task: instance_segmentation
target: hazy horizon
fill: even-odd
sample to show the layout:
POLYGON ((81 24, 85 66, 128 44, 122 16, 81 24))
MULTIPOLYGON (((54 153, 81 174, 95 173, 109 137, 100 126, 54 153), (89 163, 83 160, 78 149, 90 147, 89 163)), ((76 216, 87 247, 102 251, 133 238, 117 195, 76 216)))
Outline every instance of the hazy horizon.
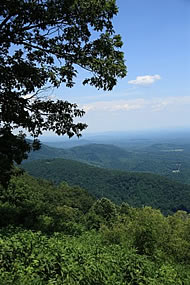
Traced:
POLYGON ((94 139, 92 138, 98 139, 98 137, 106 139, 106 138, 109 139, 110 137, 119 140, 124 138, 128 139, 133 138, 139 138, 148 137, 146 138, 159 137, 159 138, 166 137, 177 136, 178 139, 181 136, 189 137, 190 139, 190 127, 188 128, 170 128, 142 130, 124 131, 115 131, 95 132, 85 132, 79 139, 75 136, 69 139, 66 135, 64 136, 58 136, 53 133, 45 135, 40 136, 39 138, 42 142, 55 141, 59 142, 64 141, 83 140, 94 139))

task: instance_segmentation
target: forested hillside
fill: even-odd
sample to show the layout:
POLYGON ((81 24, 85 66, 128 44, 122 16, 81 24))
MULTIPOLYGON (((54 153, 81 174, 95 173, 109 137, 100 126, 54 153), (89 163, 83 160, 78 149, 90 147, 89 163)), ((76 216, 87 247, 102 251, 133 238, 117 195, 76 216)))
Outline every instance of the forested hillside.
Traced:
POLYGON ((60 285, 80 284, 89 285, 99 284, 120 285, 135 285, 139 284, 158 285, 190 285, 190 267, 189 263, 190 255, 190 240, 189 236, 190 220, 189 214, 183 211, 179 211, 172 216, 165 217, 157 210, 148 207, 134 208, 125 203, 118 206, 106 198, 102 198, 96 201, 85 191, 78 187, 70 187, 66 183, 62 183, 57 187, 46 181, 35 179, 25 174, 19 177, 12 177, 7 190, 0 186, 0 263, 0 284, 5 285, 9 284, 20 285, 26 284, 33 285, 55 284, 60 285))
MULTIPOLYGON (((27 161, 32 160, 40 159, 55 158, 63 158, 67 156, 67 151, 65 150, 64 149, 51 147, 44 144, 41 144, 41 146, 39 150, 38 151, 34 151, 30 152, 28 156, 27 161)), ((24 162, 27 160, 23 161, 24 162)))
POLYGON ((58 188, 46 180, 38 180, 26 174, 18 177, 13 177, 10 182, 8 189, 0 188, 0 227, 12 224, 15 225, 22 225, 27 228, 31 228, 41 230, 45 229, 46 226, 51 225, 51 231, 54 231, 54 226, 58 231, 58 228, 64 226, 63 224, 59 224, 60 218, 62 223, 72 222, 76 219, 77 222, 79 217, 82 213, 86 213, 95 201, 95 199, 86 191, 78 186, 74 187, 70 187, 67 183, 61 183, 58 188), (55 222, 51 222, 53 218, 55 222))
POLYGON ((190 186, 178 183, 157 175, 146 173, 135 173, 118 171, 103 169, 101 168, 70 160, 58 159, 54 159, 50 160, 37 160, 25 163, 23 166, 31 175, 47 179, 57 184, 62 183, 60 182, 65 181, 71 185, 78 185, 84 188, 93 195, 98 198, 102 197, 106 197, 119 204, 125 201, 129 203, 132 206, 139 206, 148 205, 158 209, 161 209, 163 213, 169 213, 174 212, 179 209, 190 211, 190 186))
MULTIPOLYGON (((84 146, 80 146, 69 148, 71 149, 66 149, 50 147, 44 144, 43 143, 39 151, 30 152, 28 160, 44 159, 55 158, 62 158, 80 161, 86 162, 93 165, 97 165, 102 167, 113 168, 122 168, 122 159, 128 159, 133 158, 133 153, 128 152, 123 149, 113 145, 97 144, 88 144, 84 146)), ((131 161, 130 159, 127 167, 130 167, 131 161)))
POLYGON ((154 144, 150 146, 146 146, 139 144, 138 148, 128 150, 127 147, 125 149, 117 146, 106 144, 87 144, 89 145, 75 147, 68 149, 54 148, 42 144, 41 150, 30 153, 29 160, 42 159, 62 158, 85 162, 89 164, 105 168, 129 171, 148 172, 162 175, 179 182, 183 183, 190 184, 190 148, 188 144, 183 145, 160 143, 158 144, 154 144))

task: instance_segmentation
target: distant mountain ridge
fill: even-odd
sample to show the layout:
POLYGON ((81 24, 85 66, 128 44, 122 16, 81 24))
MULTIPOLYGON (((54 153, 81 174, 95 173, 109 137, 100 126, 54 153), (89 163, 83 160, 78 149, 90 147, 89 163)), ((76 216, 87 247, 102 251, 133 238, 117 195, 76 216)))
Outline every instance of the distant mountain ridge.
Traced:
POLYGON ((28 160, 44 159, 55 158, 62 158, 80 161, 89 163, 103 167, 112 168, 111 166, 113 163, 113 166, 119 164, 120 160, 126 157, 130 157, 131 153, 126 151, 123 149, 119 147, 112 145, 101 144, 97 144, 93 143, 95 144, 88 144, 84 146, 79 146, 73 147, 69 149, 56 148, 48 146, 44 144, 42 144, 40 150, 32 152, 29 155, 28 160))
POLYGON ((92 142, 88 140, 84 139, 76 139, 74 140, 58 141, 46 141, 48 142, 44 141, 43 144, 44 144, 51 147, 58 148, 69 149, 77 146, 81 146, 89 144, 93 143, 92 142))
POLYGON ((45 159, 61 158, 74 160, 87 163, 92 165, 110 169, 115 169, 127 171, 149 172, 159 174, 184 183, 190 184, 190 145, 180 145, 165 143, 154 144, 150 146, 143 147, 139 149, 131 151, 127 151, 127 150, 117 146, 109 144, 98 144, 94 143, 92 144, 87 144, 82 146, 78 146, 67 149, 55 148, 42 144, 41 150, 30 153, 28 160, 45 159))

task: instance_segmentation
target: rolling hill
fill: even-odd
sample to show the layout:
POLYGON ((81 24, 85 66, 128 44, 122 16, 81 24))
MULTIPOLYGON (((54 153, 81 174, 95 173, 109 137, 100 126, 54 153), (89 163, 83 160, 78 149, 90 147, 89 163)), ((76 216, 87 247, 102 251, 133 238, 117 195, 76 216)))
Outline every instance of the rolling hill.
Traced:
POLYGON ((48 146, 43 143, 38 151, 34 151, 29 154, 28 160, 44 159, 61 158, 74 160, 106 168, 121 169, 125 169, 129 170, 131 164, 134 159, 134 154, 128 152, 121 148, 113 145, 95 144, 90 144, 83 146, 79 146, 68 149, 57 148, 48 146), (123 158, 125 161, 124 165, 122 162, 123 158), (125 162, 129 160, 129 164, 125 162))
POLYGON ((29 153, 29 160, 61 158, 74 160, 105 168, 137 172, 149 172, 166 176, 171 179, 176 180, 182 183, 190 184, 190 146, 186 144, 186 145, 160 143, 149 146, 139 148, 138 150, 128 151, 117 146, 107 144, 90 144, 83 146, 79 146, 68 149, 55 148, 42 144, 41 150, 29 153))
POLYGON ((39 177, 47 179, 57 184, 63 181, 65 181, 71 185, 78 185, 85 189, 90 193, 98 198, 102 197, 106 197, 119 204, 125 201, 131 205, 137 207, 145 205, 149 205, 155 208, 161 209, 163 213, 167 214, 180 209, 190 212, 190 186, 182 184, 154 174, 146 173, 135 173, 104 169, 83 163, 70 160, 60 159, 49 159, 47 160, 36 160, 23 164, 24 169, 30 174, 36 177, 39 177))

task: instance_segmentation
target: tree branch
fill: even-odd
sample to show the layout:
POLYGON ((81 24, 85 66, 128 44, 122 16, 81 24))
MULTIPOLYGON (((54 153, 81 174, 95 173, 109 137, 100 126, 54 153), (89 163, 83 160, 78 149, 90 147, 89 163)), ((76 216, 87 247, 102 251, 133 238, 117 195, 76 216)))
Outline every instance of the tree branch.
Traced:
MULTIPOLYGON (((40 30, 41 26, 41 23, 34 25, 29 25, 22 28, 21 31, 27 31, 35 28, 39 28, 40 30)), ((66 26, 67 23, 64 23, 62 19, 58 20, 54 23, 48 25, 50 26, 54 26, 53 27, 56 25, 61 24, 66 26)))
POLYGON ((18 41, 20 42, 14 42, 14 44, 23 45, 39 50, 40 50, 49 54, 51 53, 52 54, 59 57, 66 56, 73 56, 72 54, 64 53, 60 54, 56 52, 52 52, 52 50, 50 49, 43 48, 39 46, 33 45, 33 44, 22 41, 18 41))
POLYGON ((7 23, 7 20, 8 22, 13 15, 10 15, 8 16, 4 19, 0 25, 0 30, 1 30, 3 26, 7 23))

